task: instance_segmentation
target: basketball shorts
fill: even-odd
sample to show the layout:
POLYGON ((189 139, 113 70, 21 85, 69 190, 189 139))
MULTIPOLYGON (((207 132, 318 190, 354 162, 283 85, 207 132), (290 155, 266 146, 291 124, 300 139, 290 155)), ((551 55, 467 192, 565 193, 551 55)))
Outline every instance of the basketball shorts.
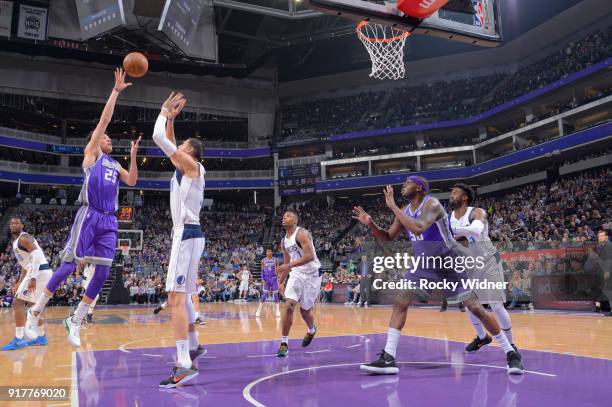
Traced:
POLYGON ((269 291, 273 291, 274 292, 278 291, 278 279, 276 278, 271 278, 267 279, 264 279, 263 290, 267 292, 269 291))
POLYGON ((173 235, 171 253, 166 280, 166 292, 175 292, 186 293, 190 295, 197 292, 197 279, 200 261, 205 245, 205 239, 200 225, 188 225, 173 228, 173 235))
POLYGON ((286 299, 291 299, 299 303, 301 308, 307 311, 311 309, 315 303, 321 290, 321 283, 322 277, 317 274, 306 274, 294 271, 291 270, 284 295, 286 299))
MULTIPOLYGON (((484 267, 480 268, 475 268, 470 271, 470 277, 482 281, 486 281, 490 283, 504 283, 504 270, 500 254, 495 252, 495 254, 487 258, 484 263, 484 267)), ((501 302, 505 302, 506 300, 505 290, 501 289, 483 289, 475 288, 474 292, 482 304, 501 302)))
POLYGON ((60 257, 63 262, 77 262, 85 258, 89 263, 111 266, 113 261, 117 242, 117 232, 118 228, 117 219, 114 212, 108 212, 100 211, 88 205, 83 205, 77 212, 68 240, 64 249, 60 254, 60 257))
POLYGON ((36 289, 31 292, 28 288, 29 279, 24 278, 20 284, 17 292, 16 297, 22 300, 32 303, 36 303, 38 299, 43 292, 52 274, 52 270, 48 264, 44 264, 40 266, 40 270, 38 276, 36 280, 36 289))
POLYGON ((408 271, 404 276, 405 280, 414 282, 416 288, 412 290, 421 301, 428 301, 432 293, 433 289, 427 287, 431 284, 447 284, 446 288, 442 288, 444 296, 449 303, 461 302, 472 296, 472 290, 464 286, 463 282, 469 278, 469 273, 464 271, 460 273, 451 267, 445 267, 446 264, 452 264, 447 259, 451 258, 453 259, 464 255, 463 252, 451 250, 445 253, 434 256, 437 259, 442 259, 442 261, 427 263, 419 265, 414 271, 408 271), (453 289, 449 283, 456 283, 456 289, 453 289), (425 288, 421 287, 424 283, 425 288))
POLYGON ((248 291, 249 287, 248 282, 244 281, 242 281, 239 287, 239 291, 242 292, 248 291))

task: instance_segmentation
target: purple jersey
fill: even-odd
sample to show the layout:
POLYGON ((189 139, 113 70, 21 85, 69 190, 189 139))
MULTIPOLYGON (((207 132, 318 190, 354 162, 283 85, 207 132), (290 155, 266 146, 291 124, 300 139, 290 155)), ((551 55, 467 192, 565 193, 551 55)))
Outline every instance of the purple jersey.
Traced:
POLYGON ((270 259, 264 258, 263 263, 264 261, 264 266, 262 276, 263 279, 267 281, 271 281, 276 280, 277 276, 276 277, 275 262, 276 261, 274 258, 270 259))
MULTIPOLYGON (((448 217, 445 212, 443 217, 435 222, 420 235, 416 235, 408 230, 406 230, 410 238, 413 243, 413 247, 416 255, 427 256, 434 256, 446 253, 456 246, 455 241, 452 236, 448 217)), ((431 199, 427 195, 423 200, 418 208, 413 213, 409 204, 405 211, 406 215, 415 219, 420 216, 426 203, 431 199)))
MULTIPOLYGON (((455 259, 460 256, 459 251, 460 247, 452 237, 448 216, 444 213, 442 218, 436 221, 419 236, 407 230, 413 246, 415 256, 426 258, 430 257, 447 259, 451 258, 455 259)), ((415 270, 411 270, 406 273, 404 278, 417 284, 422 280, 433 282, 449 281, 459 283, 456 289, 444 289, 444 295, 450 301, 462 301, 470 295, 470 291, 461 283, 468 277, 466 273, 459 273, 452 267, 446 266, 446 261, 442 264, 430 263, 426 261, 418 265, 415 270)), ((421 214, 425 205, 431 198, 426 196, 419 207, 413 213, 408 205, 405 212, 407 216, 417 219, 421 214)), ((428 300, 431 289, 416 290, 424 295, 419 299, 424 301, 428 300)))
POLYGON ((119 173, 121 165, 107 154, 102 154, 91 167, 84 168, 85 178, 79 199, 86 205, 103 212, 111 213, 116 211, 118 207, 119 173))

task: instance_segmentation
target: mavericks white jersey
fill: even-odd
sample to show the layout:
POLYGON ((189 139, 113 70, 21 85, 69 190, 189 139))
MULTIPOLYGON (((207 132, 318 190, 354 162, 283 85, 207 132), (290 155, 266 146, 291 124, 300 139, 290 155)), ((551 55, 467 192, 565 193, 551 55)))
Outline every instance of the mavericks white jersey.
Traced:
MULTIPOLYGON (((470 236, 468 239, 470 243, 475 242, 478 249, 486 256, 495 254, 497 251, 489 237, 488 226, 488 221, 483 221, 484 227, 479 237, 470 236)), ((465 214, 461 218, 457 219, 454 210, 451 214, 450 219, 451 230, 453 230, 457 227, 469 227, 473 221, 472 214, 474 207, 468 207, 465 214)))
MULTIPOLYGON (((297 234, 301 227, 297 227, 294 233, 290 236, 286 235, 283 240, 283 244, 286 251, 290 257, 290 261, 295 261, 299 259, 304 255, 304 251, 300 244, 296 238, 297 234)), ((313 246, 314 258, 312 261, 305 264, 297 267, 293 267, 292 270, 298 272, 305 274, 316 274, 317 276, 321 265, 313 246)), ((314 247, 314 241, 313 244, 314 247)))
MULTIPOLYGON (((20 247, 19 242, 20 238, 24 235, 29 235, 25 232, 22 232, 18 237, 18 238, 13 241, 12 249, 15 256, 20 266, 28 272, 32 271, 31 270, 32 264, 31 257, 31 253, 25 250, 24 248, 20 247)), ((42 251, 37 241, 33 238, 36 249, 40 249, 42 251)), ((41 270, 45 269, 41 266, 41 270)))
POLYGON ((185 176, 177 169, 172 177, 170 185, 170 201, 171 215, 174 227, 180 227, 186 224, 200 225, 200 213, 203 203, 205 182, 204 178, 205 170, 201 163, 197 162, 199 173, 198 177, 192 178, 185 176))

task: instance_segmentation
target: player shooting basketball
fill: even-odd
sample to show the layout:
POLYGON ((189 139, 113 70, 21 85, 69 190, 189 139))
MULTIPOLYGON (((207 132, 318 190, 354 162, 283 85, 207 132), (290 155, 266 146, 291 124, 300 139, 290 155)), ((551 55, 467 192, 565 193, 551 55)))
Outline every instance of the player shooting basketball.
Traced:
POLYGON ((112 118, 116 102, 120 93, 132 84, 125 82, 125 73, 119 67, 115 72, 115 84, 95 129, 87 139, 82 166, 85 178, 79 199, 83 204, 77 212, 67 243, 61 255, 62 263, 60 267, 52 276, 39 300, 28 312, 25 335, 29 338, 30 327, 36 326, 38 317, 56 290, 67 277, 75 271, 77 263, 84 259, 90 263, 95 264, 95 272, 73 316, 64 319, 64 325, 68 333, 68 341, 75 347, 80 347, 80 327, 93 301, 97 297, 109 275, 117 243, 118 224, 115 212, 118 208, 119 180, 130 186, 135 186, 138 177, 137 162, 137 155, 140 139, 131 142, 129 171, 127 171, 110 155, 112 151, 112 141, 106 133, 106 129, 112 118))

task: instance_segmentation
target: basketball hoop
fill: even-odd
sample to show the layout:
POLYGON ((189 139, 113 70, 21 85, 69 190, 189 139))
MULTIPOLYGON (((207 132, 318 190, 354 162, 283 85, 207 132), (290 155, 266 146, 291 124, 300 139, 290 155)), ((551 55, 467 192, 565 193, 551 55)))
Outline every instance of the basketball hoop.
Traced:
POLYGON ((364 20, 359 23, 356 28, 357 35, 366 48, 370 56, 372 63, 372 70, 369 76, 375 78, 383 80, 388 79, 396 80, 404 77, 405 73, 404 59, 404 49, 406 38, 411 34, 410 32, 386 25, 374 23, 370 23, 364 20))

